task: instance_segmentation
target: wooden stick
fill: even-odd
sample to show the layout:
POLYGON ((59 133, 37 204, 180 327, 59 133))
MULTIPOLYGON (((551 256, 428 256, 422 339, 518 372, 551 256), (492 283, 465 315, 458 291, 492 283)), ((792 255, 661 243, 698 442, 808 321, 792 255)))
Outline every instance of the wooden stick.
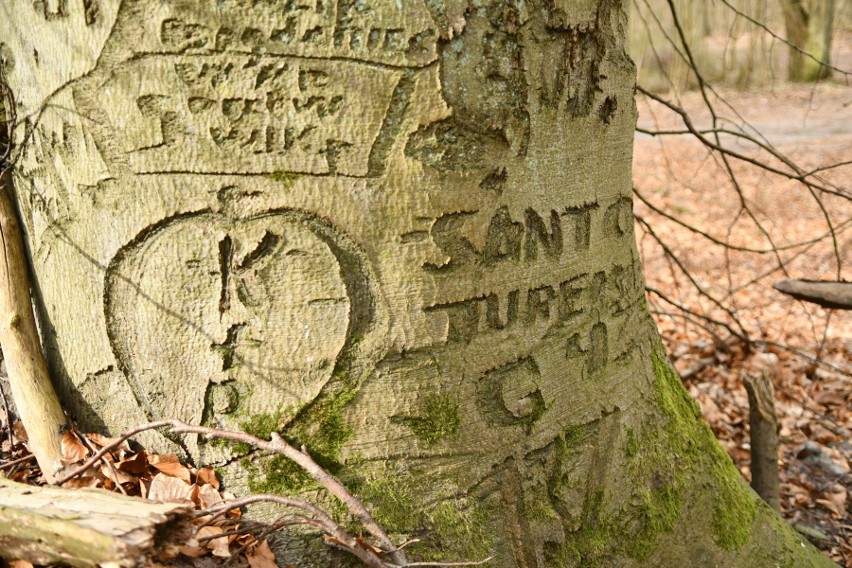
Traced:
POLYGON ((774 404, 774 391, 772 383, 768 375, 765 373, 758 376, 745 376, 744 383, 749 397, 749 419, 751 435, 750 443, 751 449, 751 486, 766 503, 780 513, 780 499, 778 461, 778 424, 774 404))
POLYGON ((831 309, 852 310, 852 283, 848 282, 828 281, 818 281, 785 279, 772 285, 774 289, 800 300, 813 303, 831 309))
POLYGON ((0 556, 12 559, 25 559, 31 563, 44 564, 60 563, 78 567, 112 566, 129 567, 146 565, 146 561, 155 559, 155 555, 185 543, 192 534, 192 508, 181 504, 162 504, 96 489, 69 491, 54 487, 39 487, 20 484, 0 477, 0 556))
POLYGON ((12 396, 17 413, 27 433, 29 448, 35 456, 46 480, 51 484, 62 467, 61 441, 67 422, 51 381, 42 352, 32 309, 26 257, 16 212, 11 196, 11 170, 5 167, 0 174, 0 344, 6 363, 12 396))

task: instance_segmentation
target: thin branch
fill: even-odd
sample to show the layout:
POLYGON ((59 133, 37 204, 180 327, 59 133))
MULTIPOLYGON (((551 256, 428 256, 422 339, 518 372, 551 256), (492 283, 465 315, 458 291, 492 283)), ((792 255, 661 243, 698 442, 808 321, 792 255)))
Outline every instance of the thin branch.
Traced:
MULTIPOLYGON (((656 213, 694 233, 699 235, 716 244, 732 250, 762 255, 778 251, 784 251, 798 248, 820 242, 831 236, 831 232, 827 232, 810 240, 797 242, 772 248, 758 249, 736 245, 724 240, 718 238, 692 225, 654 205, 651 201, 641 194, 635 186, 632 191, 643 203, 656 213)), ((848 219, 836 227, 836 231, 839 233, 852 225, 852 219, 848 219)))
MULTIPOLYGON (((120 481, 118 475, 118 473, 113 463, 105 457, 102 457, 102 463, 107 466, 111 476, 107 476, 112 480, 123 495, 127 495, 127 493, 120 481)), ((75 428, 73 432, 91 452, 96 452, 94 446, 86 435, 81 432, 77 432, 75 428)))
POLYGON ((35 459, 35 457, 32 453, 9 462, 3 463, 5 464, 0 465, 0 470, 4 470, 26 462, 35 459))
POLYGON ((177 420, 161 420, 140 425, 129 430, 108 444, 103 447, 81 465, 55 480, 55 484, 60 486, 72 479, 81 475, 87 471, 105 455, 109 452, 115 449, 132 437, 142 432, 162 427, 171 426, 177 420))
POLYGON ((390 555, 399 556, 393 561, 404 565, 406 561, 404 555, 396 547, 384 531, 373 519, 362 503, 350 494, 340 482, 324 470, 310 457, 306 451, 300 451, 289 444, 277 433, 272 433, 270 441, 263 440, 242 432, 233 432, 200 426, 189 425, 173 420, 171 424, 173 433, 191 433, 246 443, 264 451, 281 454, 297 463, 301 467, 328 491, 346 505, 349 510, 379 542, 380 546, 390 551, 390 555))
POLYGON ((176 419, 168 419, 152 422, 138 426, 125 433, 91 457, 82 465, 58 480, 59 485, 85 472, 105 454, 138 433, 148 430, 169 426, 171 432, 177 434, 200 434, 208 437, 245 443, 267 452, 281 454, 297 463, 322 486, 344 504, 350 512, 354 516, 363 524, 364 528, 378 540, 381 547, 387 550, 396 564, 405 565, 407 561, 403 552, 397 549, 386 533, 373 519, 362 503, 356 498, 335 478, 326 472, 304 451, 300 451, 289 444, 276 433, 272 433, 272 439, 267 441, 242 432, 235 432, 200 426, 189 425, 176 419))
MULTIPOLYGON (((847 199, 852 198, 852 193, 842 189, 835 190, 809 181, 807 172, 803 172, 796 168, 793 173, 785 171, 730 149, 708 139, 693 123, 687 111, 678 105, 659 96, 637 84, 636 90, 647 97, 663 105, 679 115, 687 130, 703 144, 709 148, 718 152, 723 155, 729 156, 770 172, 812 187, 814 190, 838 196, 847 199)), ((716 128, 709 131, 715 132, 716 128)))
MULTIPOLYGON (((289 507, 299 508, 309 513, 320 526, 323 531, 337 540, 348 551, 359 558, 363 563, 372 568, 386 568, 386 564, 371 550, 365 547, 354 537, 345 532, 327 513, 306 501, 277 495, 265 494, 257 494, 214 505, 207 509, 207 513, 223 514, 229 510, 239 508, 256 502, 273 502, 289 507)), ((178 432, 174 427, 172 431, 178 432)))
POLYGON ((707 292, 696 280, 682 262, 642 217, 638 215, 634 214, 634 218, 642 225, 644 229, 659 245, 663 250, 666 255, 668 255, 690 282, 699 294, 709 300, 718 308, 727 314, 738 327, 740 331, 737 335, 743 338, 746 343, 752 343, 745 328, 734 313, 729 308, 725 306, 716 298, 707 292))
POLYGON ((480 566, 489 562, 494 558, 490 556, 482 560, 470 562, 416 562, 410 563, 400 566, 392 564, 386 564, 387 568, 399 568, 422 567, 452 567, 475 566, 480 566))

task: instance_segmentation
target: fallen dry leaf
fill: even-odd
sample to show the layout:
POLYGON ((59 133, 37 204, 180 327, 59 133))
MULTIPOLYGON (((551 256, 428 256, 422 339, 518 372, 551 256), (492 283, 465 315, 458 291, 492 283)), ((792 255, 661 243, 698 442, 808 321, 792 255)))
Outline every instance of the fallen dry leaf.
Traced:
POLYGON ((16 420, 13 424, 12 429, 17 443, 28 443, 28 436, 24 427, 20 420, 16 420))
POLYGON ((94 488, 99 486, 101 482, 99 478, 88 476, 83 476, 71 479, 63 484, 62 487, 68 489, 90 488, 94 488))
POLYGON ((182 503, 186 501, 193 502, 193 497, 197 491, 197 487, 186 483, 181 479, 167 475, 163 473, 158 473, 152 480, 147 492, 147 499, 156 501, 182 503))
POLYGON ((195 472, 199 484, 207 484, 211 485, 215 489, 219 489, 220 485, 215 473, 212 467, 207 466, 200 469, 195 472))
POLYGON ((212 486, 208 484, 200 487, 198 491, 198 507, 202 509, 207 509, 215 504, 223 502, 221 494, 212 486))
POLYGON ((191 558, 196 558, 204 556, 210 553, 208 549, 198 544, 198 543, 195 539, 191 539, 186 545, 179 548, 180 555, 181 554, 191 558))
MULTIPOLYGON (((213 538, 203 541, 203 546, 211 551, 214 556, 225 558, 229 558, 231 555, 229 548, 229 540, 227 536, 217 538, 213 538)), ((195 538, 198 540, 204 538, 214 537, 224 532, 223 528, 207 525, 198 530, 195 538)))
MULTIPOLYGON (((108 437, 97 433, 87 433, 86 436, 91 442, 101 448, 105 447, 114 443, 118 442, 119 438, 108 437)), ((119 450, 130 451, 129 443, 125 440, 115 449, 119 450)))
POLYGON ((839 484, 835 484, 830 491, 823 492, 821 495, 822 498, 816 499, 816 503, 821 505, 830 510, 835 518, 843 518, 845 515, 847 496, 847 492, 846 488, 839 484))
POLYGON ((61 442, 61 449, 63 457, 62 461, 67 465, 72 464, 85 459, 89 453, 88 449, 86 448, 75 433, 71 430, 67 430, 63 435, 61 442))
POLYGON ((191 485, 191 473, 188 467, 180 463, 176 454, 154 454, 149 456, 148 460, 150 464, 158 470, 167 475, 178 478, 191 485))
POLYGON ((245 556, 251 568, 279 568, 274 555, 267 541, 265 540, 256 545, 253 549, 247 552, 245 556))

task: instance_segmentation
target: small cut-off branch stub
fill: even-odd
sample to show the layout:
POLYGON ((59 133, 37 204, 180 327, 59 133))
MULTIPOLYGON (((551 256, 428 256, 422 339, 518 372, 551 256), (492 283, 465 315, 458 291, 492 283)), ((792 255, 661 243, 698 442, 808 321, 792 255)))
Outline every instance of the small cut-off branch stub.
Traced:
POLYGON ((0 557, 25 560, 39 564, 61 563, 77 567, 113 566, 118 567, 146 566, 163 554, 174 552, 191 537, 193 512, 191 508, 180 504, 153 502, 96 489, 70 491, 53 487, 38 487, 16 483, 0 477, 0 557))
POLYGON ((749 415, 750 431, 752 487, 764 501, 774 509, 780 512, 780 494, 778 464, 778 451, 779 447, 778 424, 774 404, 774 391, 772 383, 767 374, 756 376, 747 376, 744 381, 749 400, 749 415))

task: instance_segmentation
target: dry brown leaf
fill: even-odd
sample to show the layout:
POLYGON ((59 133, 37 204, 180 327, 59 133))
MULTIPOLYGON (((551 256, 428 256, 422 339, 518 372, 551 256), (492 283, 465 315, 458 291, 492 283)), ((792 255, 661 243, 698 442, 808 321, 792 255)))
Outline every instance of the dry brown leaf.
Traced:
POLYGON ((207 509, 215 504, 223 502, 223 500, 219 492, 211 485, 202 485, 198 491, 198 507, 202 509, 207 509))
POLYGON ((33 568, 33 564, 25 560, 11 560, 9 563, 10 568, 33 568))
POLYGON ((815 502, 820 505, 827 509, 831 512, 831 516, 835 518, 840 518, 841 514, 837 507, 832 501, 825 499, 816 499, 815 502))
POLYGON ((140 451, 140 452, 127 456, 118 461, 116 465, 117 469, 136 475, 143 475, 148 473, 149 464, 148 459, 148 454, 144 451, 140 451))
POLYGON ((835 518, 840 518, 844 517, 846 507, 847 495, 847 490, 841 485, 835 484, 830 491, 824 492, 821 499, 816 499, 816 502, 821 505, 830 510, 835 518))
POLYGON ((198 544, 195 539, 191 539, 186 545, 179 548, 179 552, 184 555, 191 558, 196 558, 207 555, 210 551, 198 544))
POLYGON ((265 540, 256 545, 252 550, 246 552, 245 556, 251 568, 278 568, 278 565, 275 559, 275 557, 267 541, 265 540))
POLYGON ((148 460, 150 465, 154 467, 158 470, 167 475, 178 478, 191 485, 191 474, 188 467, 180 463, 176 454, 155 454, 149 456, 148 460))
MULTIPOLYGON (((101 448, 105 447, 118 442, 119 438, 108 437, 97 433, 87 433, 86 436, 91 442, 101 448)), ((116 449, 130 451, 129 443, 126 440, 119 445, 118 445, 116 449)))
POLYGON ((84 476, 82 477, 76 477, 69 480, 62 485, 63 488, 69 489, 92 488, 98 487, 102 481, 96 477, 88 476, 84 476))
MULTIPOLYGON (((229 558, 231 555, 229 548, 229 540, 227 536, 209 539, 203 542, 203 546, 211 550, 213 555, 218 557, 229 558)), ((208 537, 214 537, 224 532, 223 528, 209 525, 199 529, 196 535, 196 539, 208 537)))
POLYGON ((357 540, 360 546, 375 553, 376 554, 381 555, 387 552, 371 544, 365 540, 363 534, 359 534, 356 540, 357 540))
POLYGON ((16 420, 12 427, 14 435, 16 439, 16 443, 28 443, 28 436, 24 427, 20 420, 16 420))
POLYGON ((158 473, 152 480, 150 486, 147 491, 147 499, 156 501, 182 503, 186 501, 193 501, 193 497, 197 491, 197 487, 186 483, 181 479, 167 475, 163 473, 158 473))
POLYGON ((825 390, 814 395, 814 399, 820 404, 827 406, 836 406, 845 407, 847 404, 845 393, 829 390, 825 390))
POLYGON ((200 485, 208 484, 217 490, 220 488, 220 484, 212 467, 206 466, 194 472, 200 485))
POLYGON ((61 442, 61 448, 63 457, 62 461, 67 465, 83 460, 88 456, 89 452, 87 448, 82 443, 75 433, 71 430, 67 430, 63 435, 61 442))
POLYGON ((100 468, 99 468, 102 475, 116 483, 121 483, 121 484, 138 482, 138 478, 121 471, 116 468, 113 464, 105 463, 101 463, 100 468))
POLYGON ((832 442, 836 442, 841 441, 839 437, 818 423, 810 423, 810 439, 818 442, 823 445, 827 445, 832 442))

